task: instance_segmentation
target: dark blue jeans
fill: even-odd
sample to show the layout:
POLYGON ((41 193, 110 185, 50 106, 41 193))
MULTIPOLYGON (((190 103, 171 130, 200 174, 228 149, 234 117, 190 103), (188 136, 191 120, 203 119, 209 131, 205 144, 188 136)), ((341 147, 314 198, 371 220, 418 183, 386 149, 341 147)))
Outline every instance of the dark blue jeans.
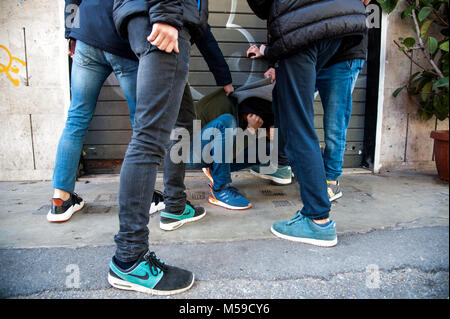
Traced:
POLYGON ((328 198, 326 178, 323 160, 319 142, 314 125, 314 94, 316 86, 317 75, 328 61, 335 53, 339 47, 341 39, 326 40, 313 44, 299 52, 287 58, 280 60, 278 68, 276 69, 277 79, 273 94, 273 107, 279 132, 282 137, 287 155, 290 163, 299 183, 303 207, 300 213, 312 219, 321 219, 328 218, 331 206, 328 198))
POLYGON ((151 32, 149 16, 139 16, 131 19, 128 24, 128 37, 132 49, 139 59, 139 64, 137 82, 137 101, 133 134, 125 156, 120 175, 119 196, 119 216, 120 228, 115 240, 117 246, 116 257, 120 260, 126 262, 135 261, 141 253, 147 250, 149 245, 148 240, 149 231, 147 226, 149 221, 149 211, 153 195, 158 165, 164 157, 171 131, 175 124, 179 110, 184 88, 187 82, 189 67, 190 45, 189 36, 187 32, 183 30, 179 32, 179 54, 168 54, 151 45, 146 39, 151 32))
POLYGON ((114 55, 77 40, 76 50, 73 59, 71 78, 71 102, 65 127, 59 141, 53 177, 53 188, 73 193, 75 186, 76 174, 82 150, 84 139, 95 111, 99 94, 104 82, 113 71, 128 102, 131 120, 133 124, 136 105, 136 85, 138 66, 139 62, 114 55))
POLYGON ((343 172, 342 168, 344 161, 344 157, 346 142, 346 136, 352 110, 352 95, 358 76, 362 70, 365 61, 361 59, 354 59, 334 64, 321 70, 317 76, 316 87, 319 92, 324 110, 324 117, 323 121, 325 137, 324 161, 327 180, 336 182, 343 172))

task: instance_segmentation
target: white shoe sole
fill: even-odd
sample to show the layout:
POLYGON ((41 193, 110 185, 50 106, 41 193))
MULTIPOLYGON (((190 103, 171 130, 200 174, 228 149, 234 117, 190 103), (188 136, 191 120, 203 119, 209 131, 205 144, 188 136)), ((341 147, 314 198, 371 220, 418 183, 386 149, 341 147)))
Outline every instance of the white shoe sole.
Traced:
POLYGON ((267 175, 261 174, 252 170, 250 170, 251 174, 263 179, 272 181, 273 182, 280 185, 288 185, 292 183, 292 176, 288 181, 287 179, 283 179, 267 175))
POLYGON ((238 207, 232 206, 217 200, 215 200, 209 197, 208 199, 209 203, 213 204, 214 205, 218 206, 231 210, 244 210, 248 209, 252 207, 252 206, 251 202, 248 206, 244 207, 238 207))
POLYGON ((126 281, 117 278, 112 276, 113 275, 108 274, 108 281, 110 285, 118 289, 124 290, 135 291, 155 295, 161 296, 165 296, 177 294, 184 292, 190 289, 193 285, 195 280, 195 276, 193 276, 192 281, 189 286, 181 289, 169 291, 164 291, 152 289, 126 281))
POLYGON ((52 214, 50 209, 47 215, 47 220, 50 222, 63 222, 67 221, 71 219, 72 215, 78 212, 83 209, 85 205, 86 204, 83 200, 80 204, 76 204, 68 209, 65 213, 61 214, 52 214))
POLYGON ((329 199, 330 202, 334 201, 342 197, 343 195, 343 193, 341 192, 337 194, 330 198, 329 199))
POLYGON ((191 218, 174 222, 173 223, 165 224, 164 224, 160 222, 160 227, 162 230, 169 231, 175 230, 179 228, 185 224, 192 222, 197 221, 201 219, 206 216, 206 209, 205 212, 203 214, 196 217, 191 218))
POLYGON ((156 206, 153 202, 151 205, 151 209, 150 207, 149 214, 151 215, 165 209, 165 205, 164 202, 161 202, 157 205, 156 206))
POLYGON ((331 247, 336 246, 338 242, 337 237, 334 240, 330 241, 321 240, 306 238, 302 238, 285 235, 278 232, 271 227, 271 232, 276 236, 283 239, 291 241, 309 244, 322 247, 331 247))

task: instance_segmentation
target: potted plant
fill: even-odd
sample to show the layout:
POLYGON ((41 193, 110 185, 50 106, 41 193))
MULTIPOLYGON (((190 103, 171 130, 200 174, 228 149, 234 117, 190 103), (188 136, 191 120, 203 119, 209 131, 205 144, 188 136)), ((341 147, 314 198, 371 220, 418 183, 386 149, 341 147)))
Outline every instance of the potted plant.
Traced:
MULTIPOLYGON (((434 115, 441 122, 449 117, 449 49, 448 0, 377 0, 383 10, 388 13, 392 12, 400 1, 406 2, 407 6, 401 14, 401 18, 409 23, 414 33, 414 37, 401 37, 393 42, 398 49, 418 67, 419 71, 411 75, 403 86, 394 91, 394 97, 398 96, 402 90, 406 89, 409 95, 414 96, 417 103, 419 117, 425 120, 431 119, 434 115)), ((431 137, 435 139, 434 155, 439 176, 444 180, 449 180, 449 130, 431 132, 431 137)))

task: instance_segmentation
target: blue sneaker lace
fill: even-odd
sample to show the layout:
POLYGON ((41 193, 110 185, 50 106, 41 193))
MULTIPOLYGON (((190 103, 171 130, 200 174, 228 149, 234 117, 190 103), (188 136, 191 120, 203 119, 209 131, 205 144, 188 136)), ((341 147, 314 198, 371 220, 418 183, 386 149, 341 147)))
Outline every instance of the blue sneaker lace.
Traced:
POLYGON ((240 197, 242 196, 236 188, 230 185, 228 185, 222 190, 225 190, 229 192, 231 196, 236 197, 234 198, 240 197))
POLYGON ((164 271, 168 270, 167 269, 167 267, 164 262, 157 258, 154 252, 149 252, 151 253, 147 253, 143 258, 146 262, 145 265, 148 265, 151 273, 152 273, 153 276, 157 276, 158 274, 158 268, 164 271))
POLYGON ((297 223, 301 221, 306 218, 305 216, 301 214, 300 209, 298 212, 297 210, 295 217, 288 221, 288 225, 293 225, 291 224, 297 223))

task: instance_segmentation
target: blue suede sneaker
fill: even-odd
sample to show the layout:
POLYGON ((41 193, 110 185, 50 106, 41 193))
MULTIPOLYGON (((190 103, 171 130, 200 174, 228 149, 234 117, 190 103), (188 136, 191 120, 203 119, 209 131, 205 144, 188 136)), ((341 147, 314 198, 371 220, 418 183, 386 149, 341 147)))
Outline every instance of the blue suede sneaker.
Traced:
POLYGON ((275 172, 271 174, 263 174, 260 168, 265 166, 256 165, 251 167, 250 172, 255 175, 263 179, 271 180, 274 184, 279 185, 287 185, 292 183, 292 170, 290 166, 281 167, 277 168, 275 172))
POLYGON ((202 207, 194 207, 188 200, 184 210, 178 213, 170 213, 163 211, 160 217, 160 227, 162 230, 171 231, 177 229, 183 225, 190 222, 198 221, 206 215, 206 210, 202 207))
POLYGON ((226 186, 220 190, 215 191, 213 185, 209 183, 210 189, 209 203, 226 208, 232 210, 243 210, 251 208, 252 204, 243 196, 239 193, 237 189, 229 185, 226 186))
POLYGON ((169 266, 165 264, 157 258, 154 252, 147 252, 141 256, 131 268, 126 270, 120 268, 115 262, 113 257, 110 263, 110 268, 108 276, 108 282, 114 287, 119 289, 136 291, 146 293, 157 295, 169 295, 181 293, 191 288, 194 282, 194 276, 192 272, 175 267, 169 266))
POLYGON ((321 226, 315 223, 309 218, 301 214, 298 210, 296 216, 289 221, 277 222, 273 224, 271 230, 274 235, 280 238, 292 241, 305 243, 323 247, 331 247, 337 245, 337 235, 335 222, 331 220, 329 224, 325 226, 321 226))

